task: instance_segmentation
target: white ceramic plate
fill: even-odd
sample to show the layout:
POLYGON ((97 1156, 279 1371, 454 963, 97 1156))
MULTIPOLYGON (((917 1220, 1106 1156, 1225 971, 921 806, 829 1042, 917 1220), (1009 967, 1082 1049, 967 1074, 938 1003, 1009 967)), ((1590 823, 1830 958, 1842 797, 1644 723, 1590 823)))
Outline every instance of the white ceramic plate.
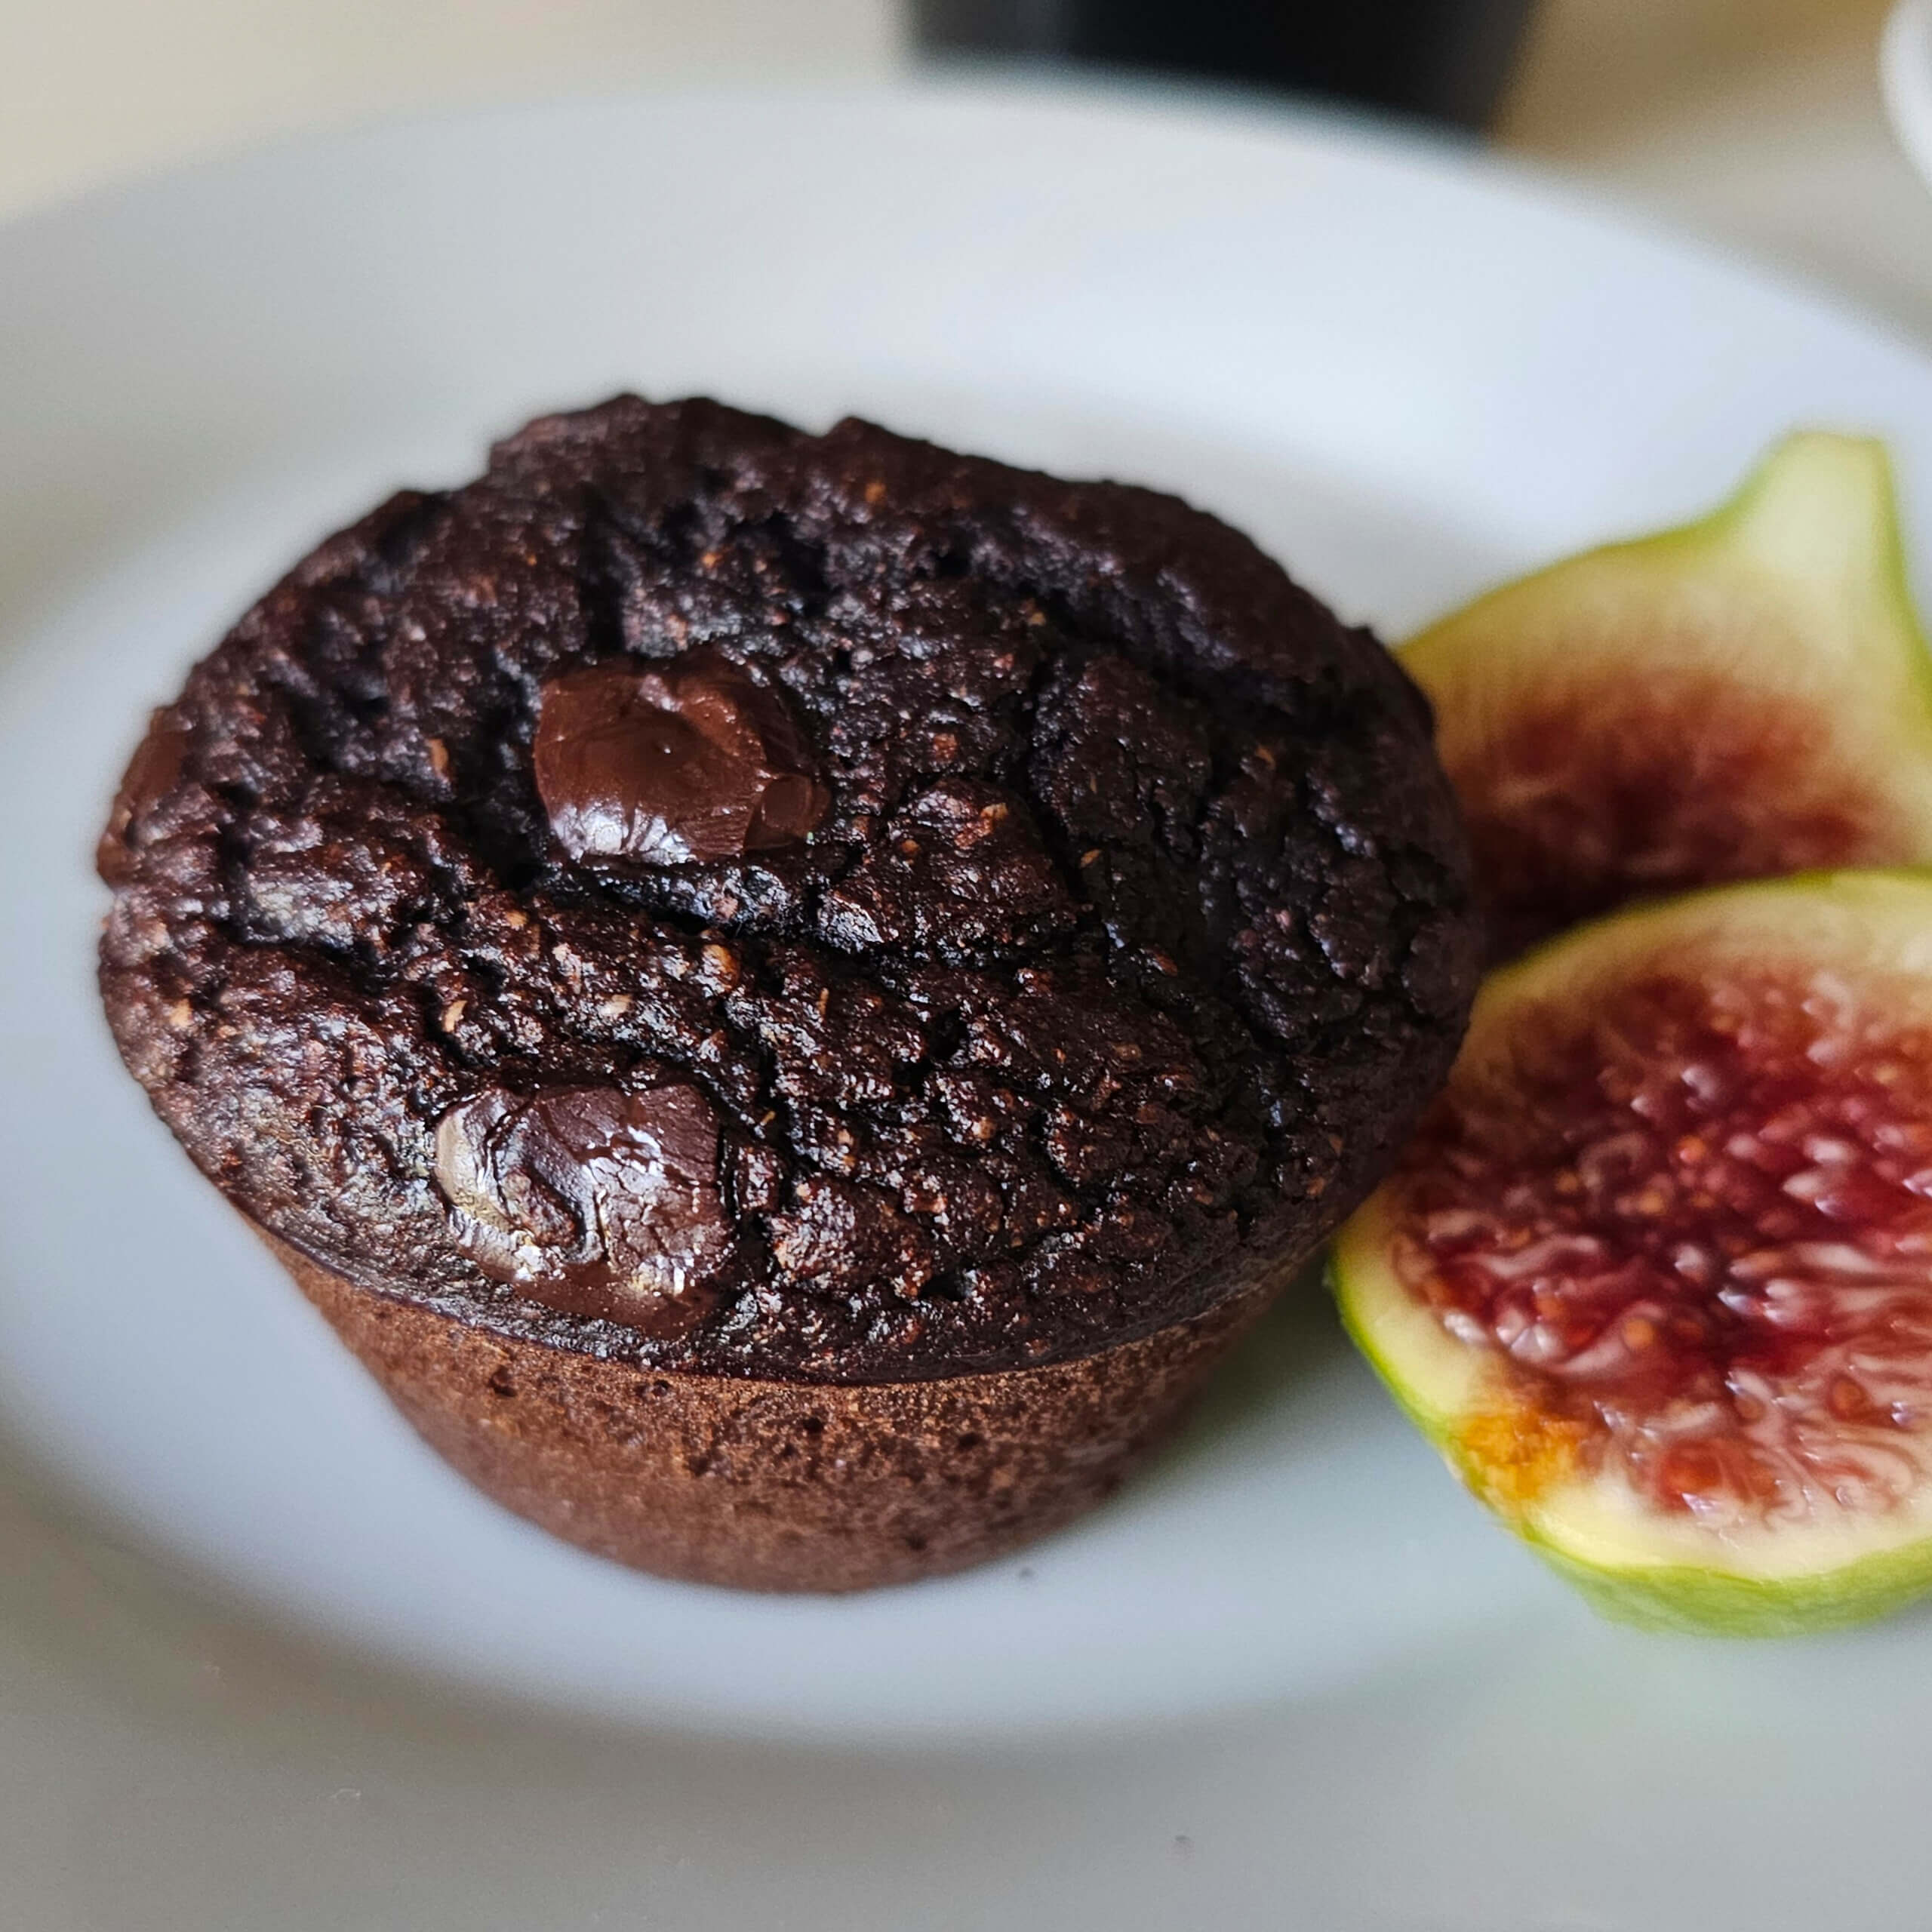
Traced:
POLYGON ((1932 510, 1932 368, 1872 330, 1685 248, 1609 223, 1507 172, 1318 121, 1118 99, 952 89, 673 97, 502 112, 293 146, 94 201, 0 233, 0 1406, 14 1484, 0 1540, 0 1871, 23 1925, 281 1927, 1303 1926, 1332 1931, 1905 1925, 1932 1916, 1932 1626, 1923 1617, 1830 1641, 1742 1649, 1641 1638, 1598 1626, 1460 1497, 1319 1315, 1278 1320, 1231 1369, 1187 1441, 1109 1509, 1026 1555, 961 1579, 843 1602, 753 1600, 646 1580, 557 1546, 480 1500, 421 1450, 149 1118, 94 1011, 88 844, 143 713, 288 558, 397 482, 460 478, 494 432, 615 388, 710 392, 820 424, 849 409, 1013 458, 1174 486, 1241 524, 1349 613, 1397 632, 1487 579, 1583 540, 1696 510, 1794 422, 1879 429, 1897 450, 1924 555, 1932 510))

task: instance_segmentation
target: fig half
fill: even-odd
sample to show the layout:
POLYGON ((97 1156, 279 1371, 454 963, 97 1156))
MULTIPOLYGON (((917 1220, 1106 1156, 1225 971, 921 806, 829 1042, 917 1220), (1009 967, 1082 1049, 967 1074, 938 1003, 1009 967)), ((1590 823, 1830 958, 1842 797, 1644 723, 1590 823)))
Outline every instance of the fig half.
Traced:
POLYGON ((1403 1406, 1476 1495, 1611 1614, 1626 1621, 1712 1632, 1777 1635, 1866 1620, 1932 1589, 1932 872, 1863 872, 1727 888, 1616 915, 1552 942, 1487 983, 1451 1078, 1395 1171, 1343 1229, 1331 1272, 1347 1326, 1403 1406))
POLYGON ((1804 432, 1780 443, 1732 500, 1702 522, 1580 555, 1490 593, 1412 639, 1401 660, 1436 705, 1440 753, 1465 810, 1494 958, 1511 958, 1535 940, 1637 898, 1821 867, 1914 864, 1932 857, 1932 665, 1908 593, 1890 467, 1883 445, 1869 439, 1804 432))

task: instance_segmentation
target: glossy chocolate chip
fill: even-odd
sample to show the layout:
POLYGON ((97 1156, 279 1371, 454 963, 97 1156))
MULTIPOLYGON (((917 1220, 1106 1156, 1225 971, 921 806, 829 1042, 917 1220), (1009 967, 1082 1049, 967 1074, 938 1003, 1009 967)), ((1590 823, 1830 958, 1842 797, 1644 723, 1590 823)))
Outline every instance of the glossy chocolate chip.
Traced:
POLYGON ((708 1100, 690 1085, 571 1088, 522 1096, 494 1088, 452 1108, 438 1124, 435 1165, 456 1241, 483 1270, 536 1300, 571 1313, 606 1317, 653 1334, 680 1334, 716 1306, 712 1284, 731 1245, 731 1226, 718 1189, 718 1121, 708 1100))
POLYGON ((704 652, 665 665, 620 659, 567 673, 543 688, 533 750, 536 783, 555 837, 572 860, 614 860, 661 866, 720 860, 792 844, 805 837, 823 819, 829 796, 810 774, 801 737, 783 698, 714 652, 704 652))

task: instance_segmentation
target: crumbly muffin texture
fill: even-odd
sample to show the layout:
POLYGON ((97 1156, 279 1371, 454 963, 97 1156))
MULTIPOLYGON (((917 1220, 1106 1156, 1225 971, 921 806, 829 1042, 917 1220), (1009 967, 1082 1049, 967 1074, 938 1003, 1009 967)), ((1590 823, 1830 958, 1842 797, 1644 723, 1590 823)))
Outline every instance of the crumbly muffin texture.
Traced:
POLYGON ((125 779, 99 855, 115 897, 101 948, 101 987, 121 1052, 192 1158, 251 1220, 349 1280, 513 1337, 678 1369, 838 1383, 908 1380, 1076 1357, 1198 1312, 1274 1254, 1308 1249, 1377 1179, 1454 1057, 1478 968, 1464 847, 1421 698, 1376 640, 1339 622, 1238 533, 1174 499, 1136 488, 1054 480, 846 421, 820 436, 709 403, 618 399, 529 425, 462 490, 400 495, 318 548, 243 618, 155 721, 125 779))

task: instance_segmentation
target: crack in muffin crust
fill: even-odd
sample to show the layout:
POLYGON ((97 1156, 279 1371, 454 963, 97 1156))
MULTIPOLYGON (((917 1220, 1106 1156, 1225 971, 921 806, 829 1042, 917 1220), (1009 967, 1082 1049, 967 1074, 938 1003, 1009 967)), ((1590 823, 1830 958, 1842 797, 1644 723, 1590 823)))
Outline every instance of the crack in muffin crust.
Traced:
POLYGON ((1420 696, 1369 633, 1347 629, 1236 532, 1165 496, 1112 484, 1067 484, 845 422, 820 437, 703 401, 658 405, 624 398, 529 425, 464 489, 398 496, 305 559, 195 669, 131 764, 100 854, 115 897, 101 948, 103 995, 123 1056, 189 1155, 253 1221, 346 1278, 515 1338, 702 1372, 847 1383, 903 1380, 1063 1360, 1151 1332, 1209 1306, 1266 1251, 1309 1247, 1377 1178, 1454 1057, 1478 955, 1461 834, 1420 696), (684 1092, 716 1127, 716 1215, 696 1319, 651 1327, 546 1303, 478 1259, 436 1165, 439 1125, 491 1094, 492 1122, 557 1095, 607 1125, 656 1089, 684 1092), (702 662, 798 736, 814 803, 762 844, 672 864, 557 842, 532 764, 545 688, 621 662, 658 693, 702 662))

